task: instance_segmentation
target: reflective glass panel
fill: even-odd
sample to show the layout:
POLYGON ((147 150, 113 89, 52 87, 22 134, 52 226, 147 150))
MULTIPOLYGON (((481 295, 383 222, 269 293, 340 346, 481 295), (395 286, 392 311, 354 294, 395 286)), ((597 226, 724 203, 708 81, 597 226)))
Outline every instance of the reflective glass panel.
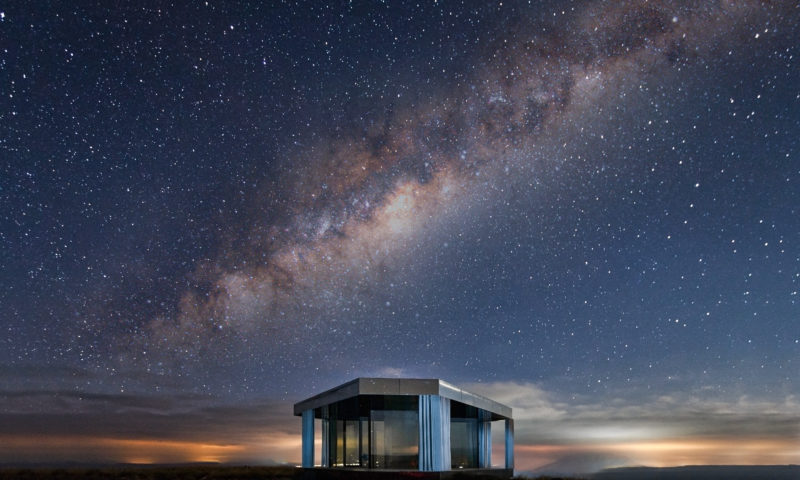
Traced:
POLYGON ((345 442, 344 453, 346 466, 360 466, 359 457, 359 449, 360 445, 359 430, 359 420, 349 420, 345 422, 345 442))
POLYGON ((372 450, 373 468, 394 469, 414 469, 418 468, 419 438, 418 412, 414 410, 373 410, 371 414, 372 422, 371 442, 372 450))
POLYGON ((454 401, 451 405, 451 464, 453 469, 470 468, 478 468, 478 410, 474 407, 468 406, 454 401))

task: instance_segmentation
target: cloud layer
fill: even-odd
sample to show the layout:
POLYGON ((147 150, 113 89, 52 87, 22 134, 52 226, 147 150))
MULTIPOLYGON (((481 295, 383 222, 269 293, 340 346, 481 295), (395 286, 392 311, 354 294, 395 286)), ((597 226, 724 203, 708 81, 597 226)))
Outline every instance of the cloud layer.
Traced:
POLYGON ((792 463, 800 453, 800 399, 793 395, 771 399, 743 396, 733 401, 690 393, 677 392, 645 398, 565 398, 531 383, 500 382, 487 384, 472 384, 470 389, 513 407, 515 420, 515 434, 519 452, 519 470, 532 470, 556 464, 561 473, 586 473, 586 458, 592 459, 591 464, 601 468, 634 464, 654 466, 697 464, 783 464, 792 463))

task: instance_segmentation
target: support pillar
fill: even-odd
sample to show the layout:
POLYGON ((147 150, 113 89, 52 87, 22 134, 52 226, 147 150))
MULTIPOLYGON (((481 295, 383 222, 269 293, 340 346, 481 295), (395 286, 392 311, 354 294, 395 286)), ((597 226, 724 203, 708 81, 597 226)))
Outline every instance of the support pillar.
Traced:
POLYGON ((514 420, 509 418, 505 420, 505 469, 514 469, 514 420))
POLYGON ((485 410, 479 410, 478 425, 478 449, 478 466, 481 468, 491 468, 491 413, 485 410))
POLYGON ((302 466, 305 468, 314 468, 314 413, 313 409, 302 411, 302 466))
POLYGON ((436 395, 419 395, 419 430, 420 434, 419 449, 419 471, 442 471, 451 470, 450 421, 450 400, 436 395))

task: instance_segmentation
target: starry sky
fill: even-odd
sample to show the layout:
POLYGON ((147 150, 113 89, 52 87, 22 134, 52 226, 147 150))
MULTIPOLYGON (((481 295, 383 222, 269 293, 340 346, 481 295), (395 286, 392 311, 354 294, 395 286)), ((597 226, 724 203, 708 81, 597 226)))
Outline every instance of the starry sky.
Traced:
POLYGON ((441 378, 510 405, 516 418, 517 468, 586 471, 616 465, 777 464, 800 463, 800 10, 795 1, 651 1, 415 2, 11 2, 0 6, 0 439, 0 462, 298 462, 300 421, 291 415, 292 403, 359 376, 441 378))

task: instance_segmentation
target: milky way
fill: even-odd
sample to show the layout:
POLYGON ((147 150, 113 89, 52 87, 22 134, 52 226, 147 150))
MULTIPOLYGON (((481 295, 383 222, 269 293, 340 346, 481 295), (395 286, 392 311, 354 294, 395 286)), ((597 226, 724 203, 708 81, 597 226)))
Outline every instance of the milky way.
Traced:
POLYGON ((556 12, 553 24, 535 31, 521 19, 508 26, 513 34, 496 38, 477 61, 481 67, 450 89, 420 104, 404 105, 374 116, 356 127, 335 127, 285 161, 288 170, 276 182, 281 202, 271 208, 279 211, 268 220, 253 216, 245 239, 235 239, 222 260, 204 268, 205 289, 189 292, 182 297, 177 319, 158 319, 148 326, 150 339, 167 341, 162 349, 190 349, 222 336, 250 336, 257 332, 303 337, 302 330, 338 329, 329 323, 338 314, 374 301, 371 291, 398 280, 409 283, 401 270, 410 263, 425 263, 425 244, 437 241, 436 229, 482 201, 497 201, 497 195, 486 191, 501 190, 510 170, 531 180, 537 170, 553 169, 552 156, 562 143, 579 141, 584 130, 603 118, 594 113, 625 103, 625 87, 655 76, 674 78, 687 63, 706 63, 768 22, 770 15, 791 13, 790 5, 763 5, 758 2, 633 2, 593 5, 578 11, 556 12))

